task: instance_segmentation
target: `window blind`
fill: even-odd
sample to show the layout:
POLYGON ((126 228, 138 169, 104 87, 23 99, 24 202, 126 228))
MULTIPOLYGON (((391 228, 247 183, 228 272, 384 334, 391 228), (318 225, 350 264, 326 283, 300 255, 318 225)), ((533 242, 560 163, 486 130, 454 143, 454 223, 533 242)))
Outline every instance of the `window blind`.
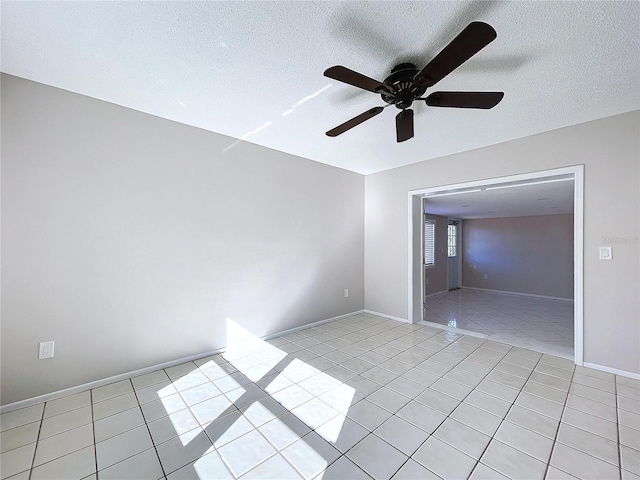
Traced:
POLYGON ((435 265, 435 220, 425 219, 424 224, 424 265, 429 266, 435 265))

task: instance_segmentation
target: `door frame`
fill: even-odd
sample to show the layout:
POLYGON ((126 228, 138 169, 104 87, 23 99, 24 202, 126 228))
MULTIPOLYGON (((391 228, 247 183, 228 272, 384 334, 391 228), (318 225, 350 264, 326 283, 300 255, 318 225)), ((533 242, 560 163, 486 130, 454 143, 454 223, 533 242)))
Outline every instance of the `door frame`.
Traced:
POLYGON ((422 254, 424 238, 423 229, 423 199, 426 195, 456 189, 475 188, 510 182, 527 181, 560 175, 573 175, 574 189, 574 361, 576 365, 583 365, 584 341, 584 258, 583 254, 584 246, 584 165, 574 166, 480 180, 418 189, 408 191, 408 322, 415 323, 422 321, 424 296, 424 282, 422 254))

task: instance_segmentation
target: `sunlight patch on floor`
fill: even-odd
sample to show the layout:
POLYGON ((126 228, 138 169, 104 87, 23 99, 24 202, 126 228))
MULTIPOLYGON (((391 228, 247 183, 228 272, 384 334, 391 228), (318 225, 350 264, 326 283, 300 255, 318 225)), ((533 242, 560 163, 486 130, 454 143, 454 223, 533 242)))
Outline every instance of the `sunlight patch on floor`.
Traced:
MULTIPOLYGON (((300 463, 311 469, 320 471, 327 466, 326 460, 301 438, 312 429, 329 442, 336 442, 355 394, 355 389, 296 358, 291 359, 286 353, 252 334, 236 322, 227 318, 227 346, 223 354, 213 356, 198 367, 186 372, 156 392, 183 447, 187 446, 200 435, 207 434, 213 435, 216 448, 239 441, 252 422, 273 443, 287 441, 291 444, 283 454, 293 463, 300 463), (295 416, 306 425, 304 432, 290 423, 295 416), (323 394, 324 401, 316 397, 323 394)), ((195 473, 203 479, 209 470, 216 469, 221 457, 210 450, 203 453, 194 464, 195 473)))

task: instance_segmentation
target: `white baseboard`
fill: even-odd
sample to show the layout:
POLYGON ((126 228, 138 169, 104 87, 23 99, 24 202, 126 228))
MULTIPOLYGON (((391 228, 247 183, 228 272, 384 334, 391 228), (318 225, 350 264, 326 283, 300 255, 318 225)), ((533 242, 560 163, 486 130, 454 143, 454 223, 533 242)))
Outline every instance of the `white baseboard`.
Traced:
POLYGON ((561 301, 572 302, 575 300, 571 298, 555 297, 542 295, 532 294, 517 292, 504 291, 498 290, 463 286, 462 289, 465 290, 473 290, 486 292, 506 295, 525 296, 530 297, 547 299, 561 301))
MULTIPOLYGON (((136 370, 61 390, 39 396, 0 406, 0 414, 34 405, 40 403, 67 396, 84 391, 149 373, 161 369, 163 369, 223 352, 225 347, 214 350, 189 356, 136 370)), ((363 309, 357 311, 289 329, 262 337, 261 340, 267 340, 288 334, 352 316, 365 312, 363 309)))
POLYGON ((617 369, 587 362, 583 362, 584 367, 590 368, 608 373, 637 380, 640 380, 640 373, 635 373, 617 369))
MULTIPOLYGON (((269 340, 278 337, 317 326, 334 321, 353 316, 367 312, 364 310, 358 310, 350 313, 341 315, 327 319, 318 321, 313 323, 289 329, 265 336, 260 338, 263 340, 269 340)), ((208 355, 204 355, 199 357, 200 358, 208 355)))
POLYGON ((399 317, 397 317, 382 313, 369 310, 365 309, 364 312, 370 314, 390 319, 398 321, 405 323, 411 323, 408 319, 399 317))
POLYGON ((4 413, 48 401, 78 393, 84 391, 149 373, 161 369, 169 368, 176 365, 223 352, 225 348, 221 348, 204 353, 189 356, 136 370, 105 378, 39 396, 0 406, 0 413, 4 413))

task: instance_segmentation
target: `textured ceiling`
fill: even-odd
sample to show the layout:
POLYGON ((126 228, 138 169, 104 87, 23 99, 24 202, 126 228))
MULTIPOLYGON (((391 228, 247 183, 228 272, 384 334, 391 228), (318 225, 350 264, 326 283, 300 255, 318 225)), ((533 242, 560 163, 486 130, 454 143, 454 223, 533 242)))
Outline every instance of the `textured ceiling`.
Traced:
POLYGON ((365 174, 485 146, 640 108, 640 2, 595 2, 283 2, 1 2, 1 71, 229 136, 228 152, 239 139, 365 174), (398 62, 412 60, 421 68, 472 20, 486 21, 497 30, 497 39, 430 90, 505 91, 505 99, 492 110, 445 109, 416 105, 415 138, 402 144, 395 143, 394 107, 337 138, 326 137, 324 132, 382 102, 379 96, 327 79, 322 72, 331 65, 343 65, 381 81, 398 62))
POLYGON ((459 191, 438 192, 435 196, 427 196, 425 203, 425 212, 457 219, 475 219, 543 215, 566 214, 574 212, 574 183, 572 175, 560 176, 514 183, 496 184, 486 187, 472 188, 459 191))

